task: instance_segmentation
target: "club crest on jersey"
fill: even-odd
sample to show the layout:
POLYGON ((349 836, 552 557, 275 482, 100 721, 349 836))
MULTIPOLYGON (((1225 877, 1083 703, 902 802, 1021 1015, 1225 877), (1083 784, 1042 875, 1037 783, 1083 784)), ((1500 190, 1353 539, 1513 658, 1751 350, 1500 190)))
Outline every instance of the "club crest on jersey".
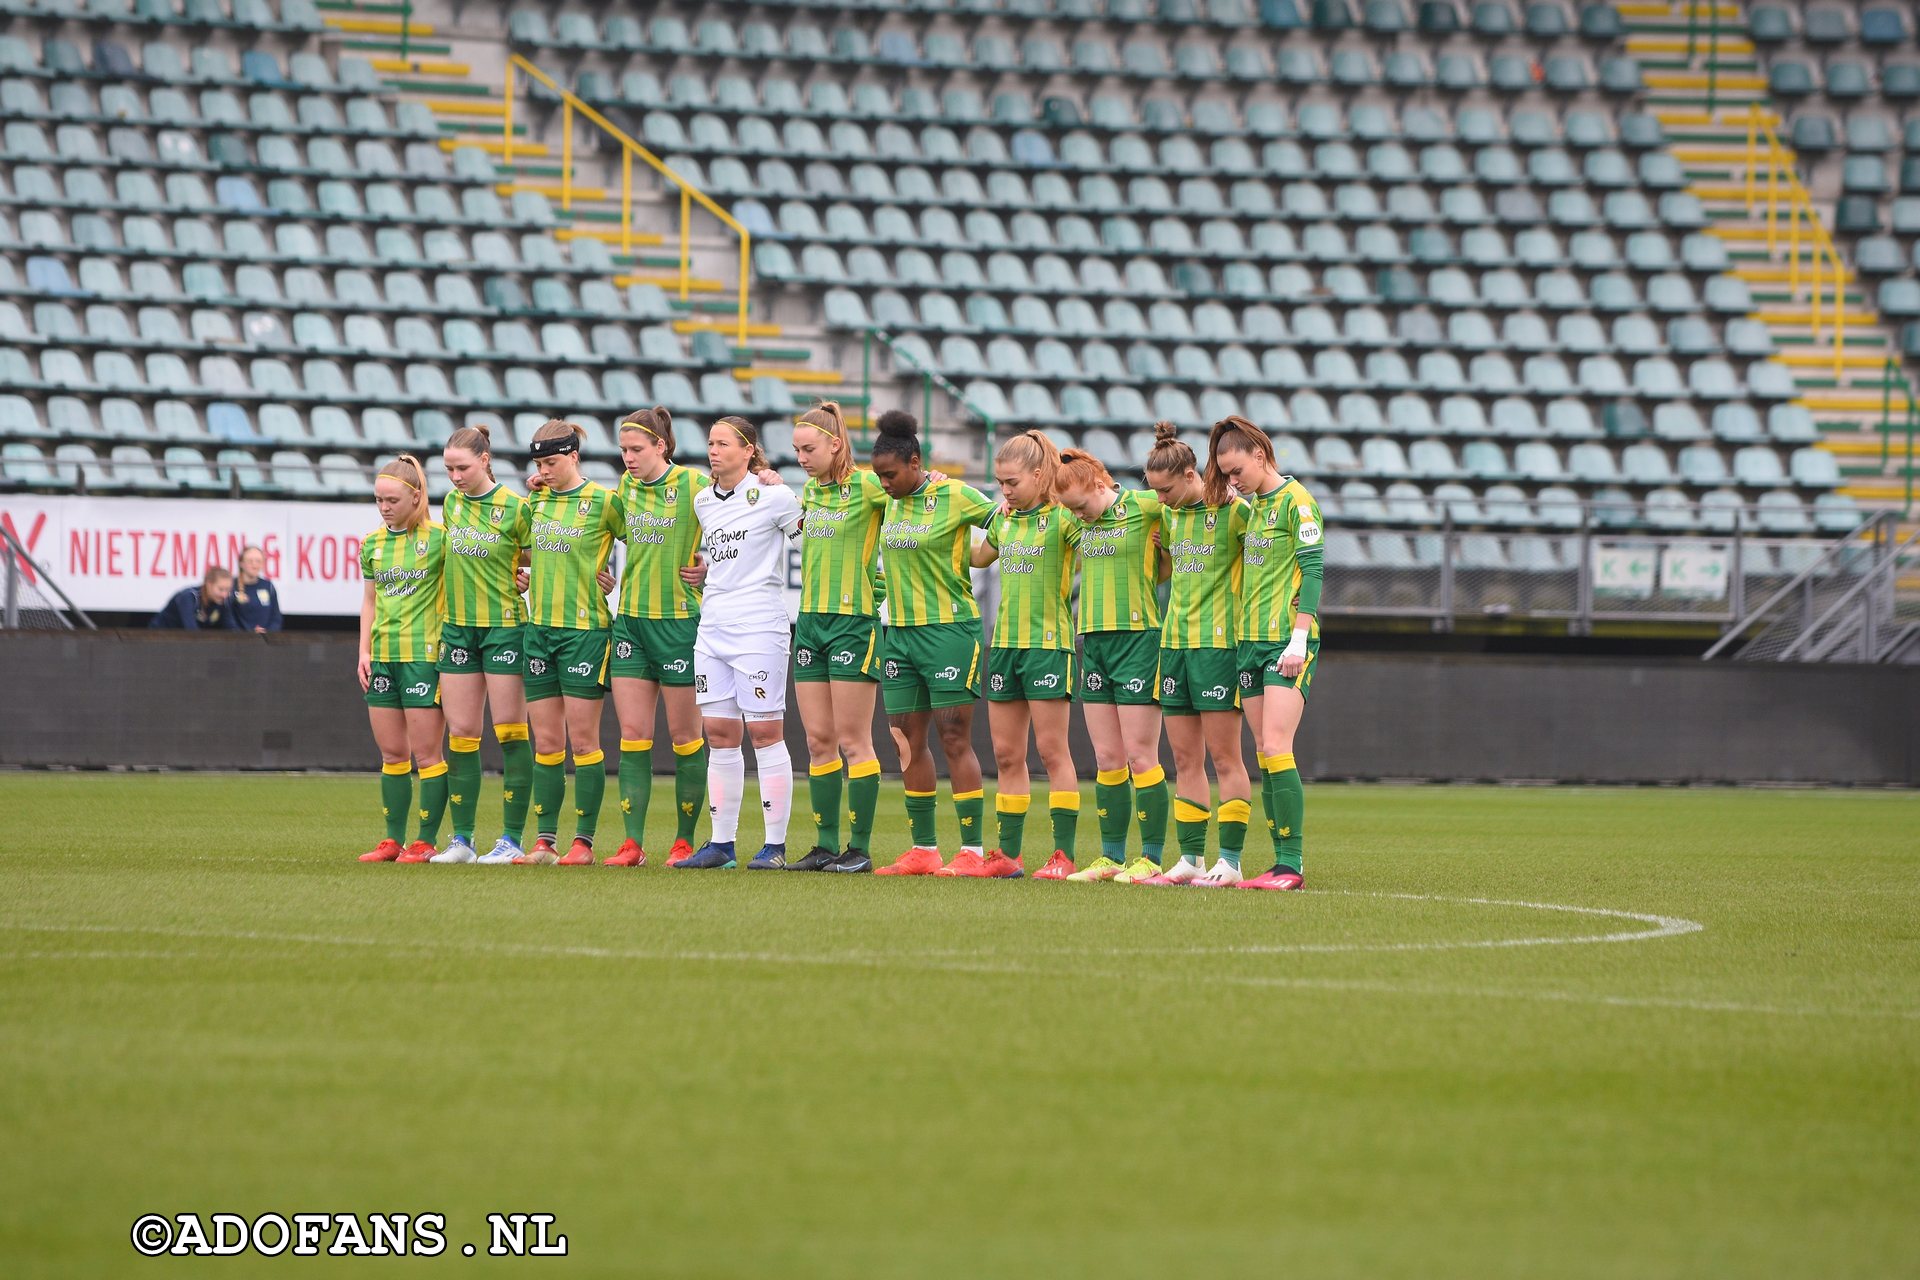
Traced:
POLYGON ((674 504, 677 500, 677 486, 670 486, 664 492, 664 501, 668 504, 674 504))
POLYGON ((749 506, 755 505, 759 500, 762 492, 757 488, 749 488, 746 493, 746 499, 749 506))
POLYGON ((1037 530, 1044 534, 1048 528, 1049 516, 1043 512, 1038 518, 1037 523, 1037 530))
POLYGON ((501 523, 503 518, 504 513, 502 508, 497 506, 489 508, 489 516, 492 523, 497 525, 501 523))
POLYGON ((1278 524, 1278 511, 1275 509, 1269 509, 1266 514, 1266 522, 1270 528, 1278 524))
POLYGON ((929 493, 925 500, 925 510, 931 512, 935 510, 937 506, 937 495, 929 493))
POLYGON ((842 501, 850 501, 852 496, 852 485, 844 482, 840 487, 840 497, 842 501))
POLYGON ((577 509, 579 514, 584 516, 590 514, 592 505, 592 500, 590 495, 581 499, 577 509))
POLYGON ((1214 531, 1217 521, 1217 513, 1209 512, 1204 516, 1204 527, 1209 532, 1214 531))
POLYGON ((415 541, 415 548, 416 554, 424 555, 427 550, 427 540, 422 538, 415 541))

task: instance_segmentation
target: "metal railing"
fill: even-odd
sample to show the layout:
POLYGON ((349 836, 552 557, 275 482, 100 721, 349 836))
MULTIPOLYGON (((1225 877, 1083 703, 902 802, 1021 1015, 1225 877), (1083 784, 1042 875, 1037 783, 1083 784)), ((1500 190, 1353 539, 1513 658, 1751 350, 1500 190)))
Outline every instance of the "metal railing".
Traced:
MULTIPOLYGON (((1893 622, 1897 567, 1911 557, 1912 537, 1899 547, 1892 546, 1896 528, 1891 512, 1876 513, 1781 584, 1753 610, 1735 618, 1718 641, 1702 656, 1707 659, 1725 657, 1743 660, 1817 660, 1835 656, 1833 643, 1841 624, 1864 624, 1864 634, 1873 634, 1872 611, 1884 608, 1884 621, 1893 622)), ((1872 656, 1860 655, 1860 660, 1879 660, 1877 652, 1872 656)))
POLYGON ((691 294, 690 247, 691 206, 697 202, 739 237, 738 294, 736 341, 744 344, 747 339, 751 238, 747 229, 718 203, 685 180, 666 163, 583 100, 560 85, 521 54, 509 54, 505 72, 501 164, 511 164, 516 143, 514 137, 514 86, 516 70, 555 93, 562 105, 561 209, 571 211, 574 197, 574 116, 582 115, 618 144, 622 152, 621 253, 631 255, 633 247, 633 162, 636 157, 673 185, 680 194, 679 255, 679 296, 684 302, 691 294))
POLYGON ((943 374, 920 363, 912 354, 901 347, 893 334, 881 328, 870 326, 863 330, 862 375, 862 394, 869 409, 872 405, 873 347, 876 340, 885 346, 894 359, 911 369, 922 381, 923 408, 921 418, 923 424, 932 423, 932 393, 936 386, 944 391, 969 413, 983 423, 990 441, 996 428, 996 419, 967 397, 961 389, 943 374))
POLYGON ((1788 248, 1789 292, 1797 297, 1801 291, 1803 274, 1809 279, 1810 331, 1817 338, 1822 327, 1824 289, 1830 284, 1833 296, 1825 312, 1833 343, 1833 374, 1837 378, 1843 370, 1847 318, 1846 287, 1853 279, 1798 173, 1796 152, 1780 143, 1771 113, 1752 103, 1747 110, 1746 205, 1749 216, 1764 201, 1768 254, 1776 257, 1783 238, 1788 248), (1803 273, 1801 253, 1803 227, 1812 244, 1811 262, 1803 273), (1779 226, 1783 204, 1786 223, 1784 237, 1779 226), (1760 175, 1764 150, 1764 193, 1760 175))
POLYGON ((0 629, 75 630, 74 618, 89 631, 97 629, 91 619, 71 601, 42 563, 35 561, 7 525, 0 524, 0 629))

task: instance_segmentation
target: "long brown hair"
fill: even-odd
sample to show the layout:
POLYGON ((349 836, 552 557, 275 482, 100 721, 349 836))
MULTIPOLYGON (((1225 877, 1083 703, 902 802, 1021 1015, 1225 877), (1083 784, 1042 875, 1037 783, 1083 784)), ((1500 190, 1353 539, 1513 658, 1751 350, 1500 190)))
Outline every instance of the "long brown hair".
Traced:
POLYGON ((426 476, 423 466, 413 454, 402 453, 379 469, 375 478, 393 478, 406 485, 414 494, 416 502, 403 527, 409 531, 416 530, 426 522, 429 511, 429 505, 426 493, 426 476))
POLYGON ((623 434, 628 431, 639 431, 653 437, 662 445, 668 463, 674 462, 674 440, 671 415, 666 408, 657 405, 635 411, 622 420, 619 430, 623 434))
POLYGON ((1005 463, 1020 469, 1037 471, 1040 475, 1042 502, 1053 501, 1063 455, 1051 439, 1038 429, 1030 429, 1013 436, 1001 444, 996 452, 996 462, 1005 463))
POLYGON ((1271 440, 1264 431, 1243 417, 1233 415, 1216 422, 1212 429, 1209 442, 1209 456, 1205 472, 1205 500, 1209 505, 1220 506, 1229 500, 1229 481, 1220 467, 1218 459, 1222 451, 1256 452, 1264 458, 1269 467, 1277 471, 1277 457, 1271 440))
POLYGON ((461 448, 471 453, 477 458, 485 459, 483 465, 490 482, 494 479, 491 463, 491 450, 490 429, 484 424, 471 424, 452 432, 444 448, 461 448))
POLYGON ((1146 460, 1145 470, 1178 476, 1199 466, 1193 449, 1178 437, 1178 428, 1172 423, 1164 420, 1154 423, 1155 443, 1146 460))
POLYGON ((748 421, 736 415, 728 415, 715 420, 714 426, 725 425, 732 429, 752 451, 747 469, 748 476, 752 476, 768 468, 768 461, 761 446, 758 429, 748 421))
POLYGON ((794 421, 794 426, 807 426, 835 438, 840 446, 826 475, 822 478, 824 483, 839 484, 845 483, 854 468, 853 455, 842 408, 836 400, 824 400, 799 415, 794 421))

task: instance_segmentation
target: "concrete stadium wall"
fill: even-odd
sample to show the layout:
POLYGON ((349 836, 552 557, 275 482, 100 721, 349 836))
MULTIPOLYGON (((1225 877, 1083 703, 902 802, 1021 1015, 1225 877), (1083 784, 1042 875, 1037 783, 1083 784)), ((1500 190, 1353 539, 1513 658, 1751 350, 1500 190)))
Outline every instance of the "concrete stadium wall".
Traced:
MULTIPOLYGON (((1335 645, 1323 658, 1296 753, 1307 776, 1316 778, 1640 782, 1774 782, 1920 785, 1920 667, 1713 665, 1687 659, 1554 658, 1341 653, 1335 645)), ((354 640, 344 635, 211 636, 129 630, 91 634, 0 632, 0 766, 232 769, 368 769, 376 762, 354 676, 354 640)), ((975 734, 984 766, 994 770, 983 706, 975 734)), ((1076 745, 1090 777, 1091 755, 1076 716, 1076 745)), ((805 755, 796 716, 788 717, 796 761, 805 755)), ((895 763, 883 724, 875 730, 884 763, 895 763)), ((609 703, 605 744, 618 743, 609 703)), ((497 767, 497 749, 487 740, 489 766, 497 767)))

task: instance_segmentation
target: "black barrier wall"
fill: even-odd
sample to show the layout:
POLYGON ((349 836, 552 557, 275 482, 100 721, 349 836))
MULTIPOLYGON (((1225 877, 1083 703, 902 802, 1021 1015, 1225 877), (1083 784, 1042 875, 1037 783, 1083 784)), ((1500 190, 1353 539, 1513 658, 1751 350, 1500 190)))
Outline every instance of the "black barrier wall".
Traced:
MULTIPOLYGON (((1715 665, 1689 659, 1636 660, 1341 653, 1325 650, 1295 754, 1307 776, 1316 778, 1642 782, 1773 782, 1920 785, 1920 667, 1715 665)), ((364 770, 378 765, 354 675, 355 640, 337 635, 224 636, 141 631, 86 633, 0 632, 0 766, 364 770)), ((985 702, 976 716, 977 750, 991 773, 985 702)), ((611 765, 619 737, 609 701, 603 738, 611 765)), ((796 714, 790 713, 788 734, 797 765, 806 755, 796 714)), ((884 724, 875 725, 883 763, 896 765, 884 724)), ((1076 722, 1076 750, 1091 778, 1091 754, 1076 722)), ((497 768, 497 748, 488 737, 485 758, 497 768)))

